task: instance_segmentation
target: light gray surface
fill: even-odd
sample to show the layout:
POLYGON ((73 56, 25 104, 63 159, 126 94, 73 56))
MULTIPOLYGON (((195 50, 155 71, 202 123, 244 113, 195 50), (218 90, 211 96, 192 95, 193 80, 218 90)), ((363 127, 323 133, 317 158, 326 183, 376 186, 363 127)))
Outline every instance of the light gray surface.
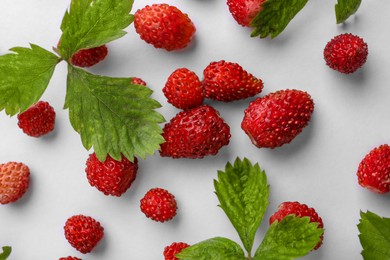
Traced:
MULTIPOLYGON (((57 113, 56 130, 48 136, 38 139, 26 136, 17 126, 17 117, 8 118, 4 112, 0 112, 0 162, 23 161, 31 168, 31 186, 24 198, 15 204, 0 206, 0 245, 13 245, 12 260, 29 259, 57 259, 62 256, 72 255, 88 259, 161 259, 164 247, 174 241, 183 241, 191 244, 215 236, 224 236, 239 242, 238 237, 222 211, 214 194, 213 183, 217 170, 237 157, 247 157, 266 170, 271 188, 270 205, 256 239, 256 248, 268 226, 268 219, 280 202, 297 200, 315 208, 323 220, 326 229, 323 247, 303 259, 361 259, 357 227, 360 210, 370 210, 384 216, 390 217, 389 196, 377 195, 359 187, 355 174, 360 160, 374 147, 389 141, 390 120, 388 116, 390 90, 388 69, 390 64, 388 19, 389 1, 364 1, 357 15, 340 27, 335 24, 334 1, 312 0, 277 39, 249 38, 250 30, 239 26, 232 18, 224 0, 195 0, 189 1, 169 0, 188 14, 197 27, 196 38, 190 47, 181 52, 168 52, 154 48, 141 40, 131 24, 127 29, 128 34, 121 39, 109 44, 109 55, 105 61, 90 70, 95 73, 113 76, 137 76, 143 78, 154 91, 153 97, 164 106, 159 110, 168 120, 179 111, 166 102, 161 90, 167 78, 176 68, 187 67, 202 77, 202 71, 210 62, 223 59, 241 64, 244 68, 264 81, 265 87, 260 96, 280 89, 295 88, 309 91, 315 102, 315 110, 309 126, 290 144, 274 150, 255 148, 240 127, 244 111, 251 99, 231 103, 207 102, 215 107, 231 127, 232 136, 230 145, 223 148, 217 156, 196 160, 161 158, 158 154, 140 162, 138 178, 128 192, 120 198, 106 196, 89 186, 84 170, 89 152, 85 151, 78 135, 70 126, 67 111, 62 110, 65 96, 66 64, 62 63, 58 66, 47 90, 41 99, 51 102, 57 113), (334 35, 350 31, 364 38, 369 47, 369 58, 364 68, 352 75, 343 75, 326 67, 322 54, 325 45, 334 35), (93 253, 84 256, 72 248, 64 238, 63 226, 67 218, 74 214, 85 214, 95 217, 105 227, 105 238, 93 253), (139 210, 139 199, 152 187, 166 188, 176 196, 179 208, 177 217, 169 223, 156 223, 146 218, 139 210)), ((5 54, 9 48, 34 43, 50 50, 58 42, 62 17, 68 5, 69 0, 0 0, 0 54, 5 54)), ((133 12, 148 3, 161 1, 135 1, 133 12)))

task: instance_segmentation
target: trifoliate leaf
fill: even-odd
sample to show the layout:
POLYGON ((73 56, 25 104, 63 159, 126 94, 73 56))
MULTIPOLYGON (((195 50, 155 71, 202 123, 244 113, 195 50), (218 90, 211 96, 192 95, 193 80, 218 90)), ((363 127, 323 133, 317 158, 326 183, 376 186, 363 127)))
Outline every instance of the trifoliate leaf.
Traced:
POLYGON ((241 160, 237 158, 232 166, 229 162, 225 167, 225 171, 218 171, 218 180, 214 180, 214 185, 221 207, 224 211, 237 231, 246 250, 250 252, 252 248, 256 232, 261 222, 267 207, 268 207, 269 186, 267 183, 267 178, 265 172, 261 170, 258 164, 252 165, 248 159, 241 160))
POLYGON ((336 21, 338 25, 339 24, 345 22, 348 18, 356 12, 360 6, 361 2, 361 0, 338 0, 336 5, 335 6, 336 21))
POLYGON ((390 218, 383 218, 369 211, 366 213, 360 212, 361 219, 359 225, 358 223, 358 228, 360 232, 359 236, 360 242, 363 248, 362 255, 364 259, 369 260, 379 260, 390 259, 390 218))
POLYGON ((114 78, 96 75, 87 72, 69 65, 69 69, 67 81, 67 91, 65 108, 69 108, 69 115, 72 126, 81 136, 84 147, 88 150, 93 146, 95 154, 102 162, 107 154, 119 161, 121 157, 121 153, 131 161, 134 156, 144 158, 148 154, 153 154, 163 141, 161 134, 162 130, 158 124, 165 121, 162 115, 156 112, 155 109, 160 107, 159 103, 150 97, 152 92, 148 87, 132 84, 132 78, 114 78))
POLYGON ((65 14, 61 26, 62 31, 63 31, 58 48, 59 52, 64 59, 67 60, 72 57, 74 53, 81 49, 87 49, 100 46, 119 38, 125 35, 127 33, 123 29, 129 26, 133 20, 133 15, 129 14, 131 10, 133 2, 132 0, 72 0, 69 10, 65 14))
POLYGON ((34 44, 30 44, 31 48, 17 47, 10 49, 13 53, 6 54, 0 57, 0 111, 5 109, 6 114, 11 115, 11 116, 24 111, 39 100, 48 85, 54 71, 56 65, 61 59, 52 53, 34 44))
POLYGON ((0 255, 0 260, 5 260, 10 256, 12 249, 12 248, 8 246, 3 246, 5 247, 2 247, 3 252, 0 255))
POLYGON ((309 0, 266 0, 262 5, 262 9, 256 16, 252 21, 250 26, 254 28, 254 29, 251 35, 253 37, 260 36, 260 38, 264 38, 269 36, 274 39, 277 36, 286 28, 289 23, 296 15, 306 4, 309 0))
POLYGON ((279 222, 275 221, 270 227, 265 236, 261 244, 257 250, 254 259, 257 260, 272 260, 276 259, 281 260, 288 260, 297 258, 308 254, 317 244, 320 240, 320 238, 323 233, 323 229, 318 227, 318 222, 310 222, 310 217, 297 217, 293 215, 289 215, 279 222))
POLYGON ((245 260, 245 256, 243 250, 238 244, 231 240, 226 238, 220 237, 217 237, 203 241, 191 246, 184 249, 178 254, 176 254, 176 258, 183 260, 245 260))

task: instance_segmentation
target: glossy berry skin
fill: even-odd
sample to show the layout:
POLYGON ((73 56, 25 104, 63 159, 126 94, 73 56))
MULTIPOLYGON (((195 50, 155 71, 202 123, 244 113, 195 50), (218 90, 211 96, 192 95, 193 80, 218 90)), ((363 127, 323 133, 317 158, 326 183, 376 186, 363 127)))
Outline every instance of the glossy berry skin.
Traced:
POLYGON ((175 255, 179 253, 185 248, 189 247, 190 245, 186 243, 180 242, 174 242, 170 245, 165 247, 164 250, 163 254, 165 260, 179 260, 175 255))
POLYGON ((217 154, 222 147, 229 144, 231 134, 230 133, 230 128, 220 116, 217 110, 207 105, 202 105, 202 106, 180 112, 165 125, 163 129, 163 136, 165 140, 160 149, 160 155, 164 157, 181 158, 190 158, 194 159, 217 154))
POLYGON ((115 160, 108 155, 104 162, 100 162, 94 153, 88 157, 86 164, 86 169, 85 169, 88 181, 89 181, 90 185, 95 187, 106 195, 118 196, 119 197, 129 189, 133 181, 135 180, 138 168, 138 163, 137 158, 134 158, 134 162, 129 161, 126 157, 122 156, 121 161, 115 160))
POLYGON ((342 73, 347 74, 353 73, 365 64, 367 59, 368 53, 368 46, 363 39, 355 35, 349 33, 345 33, 337 36, 327 43, 324 50, 324 58, 328 66, 333 69, 342 73))
POLYGON ((145 214, 145 216, 157 222, 163 222, 171 220, 176 214, 177 208, 177 203, 174 196, 165 189, 158 188, 154 188, 149 190, 140 201, 140 207, 141 211, 145 214))
POLYGON ((136 32, 140 35, 141 39, 157 48, 162 48, 168 51, 183 49, 190 43, 196 30, 194 25, 188 16, 188 15, 180 11, 177 7, 163 3, 159 4, 148 5, 136 12, 134 16, 134 24, 136 32))
POLYGON ((30 178, 30 172, 29 168, 25 164, 16 162, 9 162, 4 164, 0 164, 0 204, 6 204, 17 201, 24 195, 27 190, 29 186, 30 178))
POLYGON ((132 80, 132 84, 143 85, 143 86, 147 86, 146 82, 142 80, 143 79, 137 77, 133 77, 132 80))
POLYGON ((58 260, 82 260, 80 258, 68 256, 69 257, 63 257, 58 260))
MULTIPOLYGON (((271 224, 275 221, 276 221, 280 222, 283 218, 289 215, 293 214, 298 217, 310 217, 310 222, 317 222, 319 228, 323 228, 324 227, 322 219, 313 208, 308 207, 306 204, 302 204, 298 202, 294 201, 296 202, 284 202, 279 205, 278 209, 270 218, 269 224, 270 223, 271 224)), ((314 247, 314 250, 318 249, 322 244, 323 239, 323 235, 322 234, 320 242, 314 247)))
POLYGON ((390 190, 390 146, 386 144, 377 147, 370 151, 363 159, 360 163, 358 169, 357 173, 358 179, 358 183, 363 187, 380 194, 388 193, 390 190))
POLYGON ((71 61, 71 62, 74 66, 83 67, 90 67, 104 60, 108 53, 108 49, 105 44, 101 46, 97 47, 88 49, 84 49, 80 50, 72 56, 71 61))
POLYGON ((291 142, 307 125, 314 109, 314 103, 310 95, 306 92, 298 90, 281 90, 257 99, 252 102, 245 111, 245 114, 241 126, 242 128, 249 137, 254 145, 260 148, 275 148, 291 142))
POLYGON ((191 71, 186 68, 179 68, 172 73, 169 77, 163 89, 163 92, 169 103, 176 107, 180 109, 187 109, 199 106, 203 103, 204 99, 204 94, 202 84, 199 79, 197 75, 192 71, 191 71))
POLYGON ((75 215, 67 219, 64 228, 66 238, 72 247, 84 254, 91 252, 93 249, 104 236, 104 228, 100 224, 100 223, 91 217, 82 215, 75 215))
POLYGON ((263 82, 246 71, 238 64, 222 60, 217 62, 211 62, 204 70, 203 75, 204 73, 203 85, 206 98, 226 102, 243 99, 254 96, 262 91, 263 87, 263 82))
POLYGON ((18 115, 18 125, 23 131, 26 134, 33 137, 39 137, 47 134, 54 130, 55 123, 55 119, 56 115, 54 110, 48 102, 40 101, 28 109, 22 113, 18 115))
POLYGON ((262 3, 266 0, 227 0, 227 4, 231 13, 233 17, 237 22, 239 24, 245 27, 249 27, 251 22, 256 15, 262 10, 262 3))

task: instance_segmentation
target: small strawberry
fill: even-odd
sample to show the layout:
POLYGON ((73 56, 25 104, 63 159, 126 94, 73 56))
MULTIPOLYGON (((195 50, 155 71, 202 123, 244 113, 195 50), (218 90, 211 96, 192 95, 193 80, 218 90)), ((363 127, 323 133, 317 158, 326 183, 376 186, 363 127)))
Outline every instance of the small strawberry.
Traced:
POLYGON ((98 63, 103 60, 104 60, 108 53, 108 49, 107 49, 106 45, 104 45, 97 47, 88 49, 84 49, 80 50, 72 56, 71 61, 71 62, 74 66, 83 67, 90 67, 98 63))
POLYGON ((162 156, 176 158, 202 158, 208 155, 215 155, 224 145, 228 145, 230 140, 230 128, 220 116, 217 110, 207 105, 202 105, 202 106, 188 110, 183 111, 179 113, 168 123, 164 126, 163 135, 165 142, 161 145, 160 154, 162 156))
POLYGON ((136 84, 140 85, 147 86, 146 82, 142 80, 143 79, 137 77, 133 77, 132 80, 132 84, 136 84))
POLYGON ((30 170, 25 164, 16 162, 9 162, 4 164, 0 164, 0 204, 7 204, 19 200, 25 193, 29 186, 30 176, 30 170))
POLYGON ((67 256, 69 257, 63 257, 58 260, 82 260, 82 259, 75 257, 67 256))
POLYGON ((358 169, 357 174, 358 178, 358 182, 361 186, 370 190, 374 192, 382 194, 390 191, 390 146, 386 144, 377 147, 370 151, 364 158, 360 163, 358 169))
POLYGON ((342 73, 349 74, 354 72, 364 65, 367 59, 368 53, 368 46, 363 39, 355 35, 349 33, 345 33, 337 36, 328 42, 324 50, 324 58, 328 66, 333 69, 342 73))
POLYGON ((222 101, 226 102, 243 99, 254 96, 262 91, 263 87, 262 81, 246 71, 238 64, 222 60, 217 62, 211 62, 204 70, 203 75, 204 73, 203 85, 205 93, 205 97, 210 99, 222 101))
POLYGON ((308 123, 311 117, 314 107, 313 101, 308 93, 300 90, 281 90, 276 92, 255 100, 249 105, 245 112, 241 127, 250 138, 253 144, 260 148, 262 147, 273 148, 281 146, 284 144, 289 143, 299 134, 308 123))
POLYGON ((91 252, 93 249, 103 237, 104 233, 104 228, 100 224, 100 223, 91 217, 82 215, 75 215, 67 219, 64 228, 65 236, 69 243, 77 250, 84 254, 91 252))
POLYGON ((241 25, 245 27, 249 27, 252 20, 262 9, 262 3, 266 0, 227 0, 227 4, 232 15, 235 20, 241 25))
POLYGON ((40 101, 28 109, 22 113, 18 115, 18 125, 23 131, 25 133, 30 136, 35 137, 39 137, 47 134, 54 130, 55 122, 55 117, 56 115, 54 110, 48 102, 40 101))
MULTIPOLYGON (((275 221, 280 221, 285 217, 289 215, 293 214, 298 217, 310 217, 310 222, 317 222, 319 228, 323 228, 323 222, 321 218, 313 208, 311 208, 304 204, 302 204, 298 202, 284 202, 279 205, 278 209, 270 218, 270 224, 271 224, 275 221)), ((315 246, 314 250, 318 249, 322 244, 323 238, 323 234, 321 237, 321 241, 315 246)))
POLYGON ((91 186, 95 186, 98 190, 102 192, 106 195, 118 196, 118 197, 125 193, 135 179, 137 174, 138 164, 137 158, 135 158, 133 163, 123 156, 120 162, 113 159, 108 155, 104 162, 100 162, 94 153, 89 156, 89 157, 86 163, 86 170, 87 178, 91 186))
POLYGON ((165 258, 165 260, 178 260, 178 259, 175 255, 182 251, 185 248, 189 247, 191 245, 181 242, 174 242, 170 245, 165 247, 164 250, 163 254, 165 258))
POLYGON ((150 6, 148 5, 136 12, 134 16, 134 24, 136 31, 144 41, 152 45, 156 48, 162 48, 168 50, 168 51, 177 50, 184 48, 190 43, 196 30, 194 25, 187 14, 182 13, 177 7, 168 5, 169 4, 154 4, 150 6))
POLYGON ((204 94, 202 85, 197 75, 193 72, 185 68, 179 68, 172 73, 169 77, 163 89, 163 92, 169 103, 178 108, 183 109, 187 109, 199 106, 203 103, 204 98, 204 94))
POLYGON ((177 208, 177 204, 174 196, 165 189, 157 188, 153 188, 146 193, 144 197, 140 201, 140 208, 143 213, 149 218, 155 221, 160 222, 164 222, 172 219, 176 214, 177 208))

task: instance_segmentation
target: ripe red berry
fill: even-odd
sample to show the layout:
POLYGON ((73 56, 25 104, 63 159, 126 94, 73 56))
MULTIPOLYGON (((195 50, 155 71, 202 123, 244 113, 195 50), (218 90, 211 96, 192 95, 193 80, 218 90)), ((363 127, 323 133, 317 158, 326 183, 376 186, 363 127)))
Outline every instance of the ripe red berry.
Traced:
POLYGON ((71 61, 72 64, 76 66, 83 67, 90 67, 98 63, 103 60, 104 60, 108 53, 108 49, 107 49, 106 45, 104 45, 97 47, 88 49, 84 49, 80 50, 72 56, 71 61))
POLYGON ((69 257, 63 257, 58 260, 82 260, 80 258, 68 256, 69 257))
POLYGON ((165 189, 157 188, 153 188, 146 193, 144 197, 140 201, 140 208, 143 213, 149 218, 155 221, 160 222, 164 222, 172 219, 176 215, 177 207, 177 203, 174 196, 165 189))
POLYGON ((247 27, 249 27, 251 22, 256 15, 262 10, 262 3, 266 0, 227 0, 227 4, 232 15, 235 20, 241 25, 247 27))
POLYGON ((100 162, 94 153, 89 156, 89 157, 86 163, 86 170, 87 178, 91 186, 95 187, 106 195, 118 196, 118 197, 125 193, 132 183, 135 180, 138 168, 138 163, 137 158, 134 158, 134 162, 129 161, 126 157, 122 156, 121 161, 115 160, 108 155, 104 162, 100 162))
POLYGON ((9 162, 4 164, 0 164, 0 204, 7 204, 16 201, 22 197, 25 193, 29 186, 30 174, 30 170, 25 164, 16 162, 9 162))
POLYGON ((190 245, 186 243, 180 242, 174 242, 170 245, 165 247, 163 253, 165 260, 178 260, 178 259, 175 255, 179 253, 185 248, 189 247, 190 245))
POLYGON ((185 68, 179 68, 172 73, 169 77, 163 89, 163 92, 169 103, 178 108, 183 109, 187 109, 199 106, 203 103, 204 98, 204 94, 202 85, 197 75, 193 72, 185 68))
MULTIPOLYGON (((304 204, 302 204, 298 202, 284 202, 279 205, 278 209, 270 218, 270 224, 271 224, 275 221, 276 221, 280 222, 283 218, 289 215, 293 214, 298 217, 310 217, 310 222, 317 222, 319 228, 323 228, 324 227, 323 222, 321 218, 313 208, 311 208, 304 204)), ((314 247, 314 250, 318 249, 322 244, 323 240, 323 236, 322 234, 320 242, 314 247)))
POLYGON ((54 130, 55 122, 55 117, 56 115, 54 110, 48 102, 40 101, 28 109, 22 113, 18 115, 18 125, 23 131, 25 133, 30 136, 35 137, 39 137, 47 134, 54 130))
POLYGON ((148 5, 136 12, 134 16, 134 24, 136 31, 144 41, 152 45, 156 48, 162 48, 168 50, 168 51, 177 50, 184 48, 190 43, 196 30, 194 25, 187 14, 182 13, 177 7, 166 4, 154 4, 150 6, 148 5))
POLYGON ((363 40, 363 39, 355 35, 349 33, 345 33, 347 34, 342 34, 335 37, 330 41, 327 44, 324 50, 324 58, 328 66, 333 69, 342 73, 348 74, 354 72, 365 64, 367 59, 368 53, 368 46, 363 40))
POLYGON ((132 80, 132 84, 136 84, 140 85, 147 86, 146 82, 142 80, 143 79, 137 77, 133 77, 132 80))
POLYGON ((390 146, 386 144, 377 147, 370 151, 364 158, 360 163, 358 169, 357 174, 358 178, 358 182, 361 186, 370 190, 374 192, 382 194, 390 191, 390 146))
POLYGON ((298 90, 281 90, 276 92, 255 100, 249 105, 245 112, 241 127, 250 138, 253 144, 258 147, 275 148, 291 142, 298 134, 302 132, 303 128, 307 126, 314 108, 314 103, 309 94, 306 92, 298 90))
POLYGON ((165 140, 160 149, 160 155, 163 156, 175 158, 202 158, 209 155, 215 155, 224 145, 228 145, 230 140, 230 128, 220 116, 217 110, 207 105, 202 105, 202 106, 180 112, 165 125, 163 129, 163 136, 165 140))
POLYGON ((262 81, 246 71, 238 64, 222 60, 217 62, 211 62, 204 70, 203 75, 204 73, 203 85, 205 93, 205 97, 210 99, 222 101, 226 102, 243 99, 254 96, 262 91, 263 85, 262 81))
POLYGON ((77 250, 84 254, 91 252, 93 249, 103 237, 104 233, 104 230, 100 223, 91 217, 82 215, 75 215, 67 219, 64 228, 66 238, 71 245, 73 247, 77 250))

